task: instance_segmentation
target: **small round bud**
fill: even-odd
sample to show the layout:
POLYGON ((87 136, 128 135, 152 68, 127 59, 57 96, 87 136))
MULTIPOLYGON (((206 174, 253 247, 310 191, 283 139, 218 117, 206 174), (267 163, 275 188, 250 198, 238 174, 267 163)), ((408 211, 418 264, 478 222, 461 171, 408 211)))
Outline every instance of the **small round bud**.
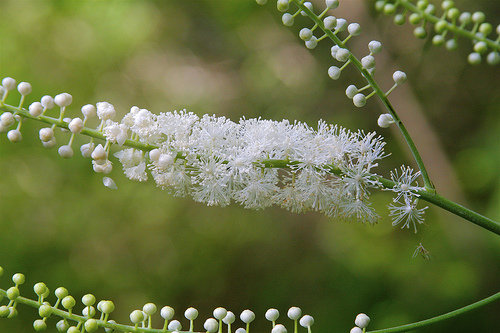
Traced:
POLYGON ((491 24, 489 23, 482 23, 479 27, 479 32, 480 32, 485 36, 489 35, 492 32, 493 28, 491 24))
POLYGON ((382 11, 384 9, 385 3, 387 1, 383 0, 377 0, 375 3, 375 10, 378 11, 382 11))
POLYGON ((219 307, 213 311, 213 315, 217 320, 221 320, 224 319, 227 314, 227 310, 225 308, 219 307))
POLYGON ((328 70, 328 74, 331 79, 335 80, 339 79, 341 72, 340 68, 339 68, 336 66, 330 66, 328 70))
POLYGON ((43 147, 49 149, 55 147, 57 142, 56 141, 55 137, 53 137, 53 138, 46 142, 42 142, 43 147))
POLYGON ((474 46, 474 51, 480 54, 481 54, 485 53, 488 49, 488 48, 485 42, 481 41, 478 41, 474 46))
POLYGON ((112 190, 117 190, 118 188, 115 182, 112 178, 108 177, 103 177, 103 185, 108 188, 112 190))
POLYGON ((255 313, 250 310, 244 310, 240 315, 240 319, 245 323, 247 324, 253 321, 254 321, 255 317, 255 313))
POLYGON ((37 117, 41 115, 43 111, 43 105, 39 102, 35 102, 31 104, 28 109, 31 116, 36 117, 37 117))
POLYGON ((236 317, 235 316, 233 312, 229 311, 228 310, 226 316, 222 319, 225 324, 230 325, 235 322, 236 317))
POLYGON ((500 63, 500 53, 493 51, 494 52, 490 52, 487 56, 487 63, 490 65, 496 65, 500 63))
POLYGON ((405 82, 407 79, 406 73, 405 73, 401 71, 395 71, 393 75, 393 79, 395 83, 399 85, 405 82))
POLYGON ((460 13, 460 11, 456 8, 452 8, 447 12, 447 16, 450 20, 454 21, 459 17, 460 13))
POLYGON ((14 115, 10 112, 4 112, 0 117, 0 124, 5 127, 9 127, 13 125, 15 122, 15 120, 14 115))
POLYGON ((60 287, 55 290, 55 294, 58 299, 62 299, 68 295, 69 294, 67 289, 63 287, 60 287))
POLYGON ((451 39, 447 41, 445 45, 446 49, 450 51, 455 50, 458 48, 458 44, 456 40, 457 39, 451 39))
POLYGON ((81 111, 85 118, 90 118, 96 116, 97 112, 96 114, 97 111, 95 106, 90 104, 88 104, 83 106, 82 105, 81 111))
POLYGON ((72 326, 68 328, 67 333, 80 333, 80 331, 77 327, 73 326, 72 326))
POLYGON ((30 83, 26 82, 21 82, 17 87, 17 88, 19 92, 22 96, 25 96, 31 93, 32 91, 32 87, 30 83))
POLYGON ((351 99, 358 93, 358 90, 356 86, 354 85, 349 85, 346 89, 345 93, 348 98, 351 99))
POLYGON ((293 26, 294 22, 294 17, 290 13, 286 13, 282 15, 282 23, 286 26, 293 26))
POLYGON ((132 323, 136 324, 141 322, 144 321, 144 313, 140 310, 134 310, 130 315, 130 319, 132 323))
POLYGON ((443 36, 441 35, 434 35, 432 39, 432 43, 437 46, 444 44, 445 40, 443 36))
POLYGON ((34 289, 35 294, 39 296, 43 295, 47 291, 47 287, 44 282, 40 282, 35 284, 33 289, 34 289))
POLYGON ((101 305, 101 310, 100 310, 102 313, 109 314, 113 312, 115 310, 115 306, 113 302, 111 301, 104 301, 101 305))
POLYGON ((88 319, 85 323, 84 325, 85 329, 88 333, 92 333, 98 330, 99 327, 97 321, 94 319, 88 319))
POLYGON ((10 77, 7 77, 2 80, 2 86, 3 86, 5 90, 10 91, 15 89, 16 85, 16 80, 10 77))
POLYGON ((349 50, 343 48, 339 48, 336 53, 336 60, 341 61, 339 62, 344 62, 348 60, 350 54, 349 50))
POLYGON ((43 318, 50 317, 50 314, 51 316, 53 310, 51 306, 46 304, 44 304, 40 306, 38 310, 39 310, 39 316, 43 318))
POLYGON ((373 56, 369 55, 362 58, 361 61, 363 68, 368 69, 374 68, 375 66, 375 59, 373 56))
POLYGON ((94 295, 90 294, 87 294, 82 297, 82 303, 86 306, 93 306, 91 305, 95 304, 96 299, 94 295))
POLYGON ((464 12, 460 14, 459 19, 458 19, 460 23, 465 24, 471 23, 472 17, 471 13, 467 12, 464 12))
POLYGON ((107 159, 107 153, 103 146, 100 143, 93 151, 91 155, 92 159, 96 160, 103 161, 107 159))
POLYGON ((475 23, 480 23, 484 22, 485 18, 485 14, 482 12, 479 11, 472 14, 472 21, 475 23))
POLYGON ((334 59, 336 56, 337 51, 341 48, 337 45, 335 45, 331 47, 331 54, 334 59))
POLYGON ((355 319, 355 325, 356 325, 361 328, 366 328, 368 325, 370 321, 370 317, 363 313, 361 313, 357 315, 355 319))
POLYGON ((357 107, 362 107, 366 105, 366 98, 364 94, 360 93, 357 93, 353 98, 353 104, 357 107))
POLYGON ((192 307, 191 307, 187 309, 184 314, 185 318, 191 321, 194 320, 198 317, 198 310, 192 307))
POLYGON ((272 333, 287 333, 287 329, 282 324, 278 324, 274 326, 271 332, 272 333))
POLYGON ((267 2, 267 0, 256 0, 256 3, 260 5, 265 5, 267 2))
POLYGON ((56 95, 54 99, 55 104, 59 106, 60 107, 65 107, 69 106, 72 102, 72 97, 70 94, 66 93, 63 93, 56 95))
POLYGON ((435 31, 440 34, 440 33, 444 32, 447 28, 447 22, 444 20, 439 20, 439 21, 435 23, 434 28, 435 31))
POLYGON ((8 316, 10 312, 9 307, 8 307, 4 305, 2 306, 0 306, 0 318, 4 318, 8 316))
POLYGON ((18 143, 18 142, 22 141, 22 135, 20 131, 16 129, 17 130, 10 130, 7 134, 7 136, 8 140, 14 143, 18 143))
POLYGON ((361 34, 361 26, 357 23, 352 23, 348 25, 348 30, 349 34, 353 36, 357 36, 361 34))
POLYGON ((353 327, 350 331, 350 333, 363 333, 363 330, 360 328, 356 326, 357 327, 353 327))
POLYGON ((210 333, 214 333, 217 332, 218 328, 218 322, 214 318, 210 318, 205 321, 204 326, 205 330, 210 333))
POLYGON ((317 48, 316 47, 318 43, 317 40, 318 39, 314 36, 312 36, 309 40, 305 41, 305 44, 306 48, 311 49, 317 48))
POLYGON ((76 303, 75 299, 72 296, 68 295, 69 296, 65 296, 62 300, 62 304, 65 309, 68 310, 72 309, 76 304, 76 303))
POLYGON ((394 16, 394 20, 393 20, 396 25, 404 25, 405 21, 406 20, 405 15, 401 14, 397 14, 394 16))
POLYGON ((58 154, 62 157, 67 159, 73 157, 74 153, 72 147, 68 145, 64 145, 58 148, 58 154))
POLYGON ((147 314, 145 315, 151 316, 157 312, 157 308, 155 304, 153 303, 148 303, 143 306, 143 312, 147 314))
POLYGON ((293 320, 297 320, 301 317, 302 313, 301 309, 298 307, 291 307, 288 311, 287 315, 288 315, 289 318, 293 320))
POLYGON ((394 123, 394 120, 391 114, 387 113, 385 114, 381 114, 378 119, 377 122, 378 125, 382 128, 386 128, 390 126, 390 125, 394 123))
POLYGON ((299 35, 300 39, 301 39, 305 41, 310 40, 313 35, 312 31, 308 28, 304 28, 300 30, 299 35))
POLYGON ((11 287, 6 291, 6 295, 9 300, 14 300, 18 298, 20 294, 19 289, 16 287, 11 287))
POLYGON ((416 13, 412 13, 409 17, 409 22, 414 25, 415 25, 419 24, 422 20, 422 16, 420 14, 416 13))
POLYGON ((329 30, 333 30, 336 27, 337 21, 336 17, 332 16, 327 16, 323 21, 325 28, 329 30))
POLYGON ((83 157, 88 158, 90 158, 93 151, 94 151, 95 147, 94 143, 86 143, 88 144, 83 144, 80 148, 81 153, 83 157))
POLYGON ((450 0, 444 0, 441 5, 442 9, 445 11, 446 11, 454 7, 454 2, 450 0))
POLYGON ((306 328, 311 327, 314 323, 314 318, 312 316, 308 315, 304 315, 300 320, 299 322, 301 326, 306 328))
POLYGON ((174 309, 172 307, 168 306, 164 306, 161 310, 160 313, 161 317, 165 320, 171 320, 173 317, 175 313, 174 309))
MULTIPOLYGON (((304 2, 303 5, 311 11, 313 11, 313 6, 311 2, 304 2)), ((301 11, 301 15, 303 16, 307 16, 306 12, 305 11, 301 11)))
POLYGON ((265 316, 268 321, 275 322, 279 317, 279 312, 277 309, 271 308, 266 311, 265 316))
POLYGON ((86 306, 82 311, 82 315, 86 317, 91 318, 95 316, 96 312, 95 308, 92 306, 86 306))
POLYGON ((396 10, 396 6, 395 5, 391 3, 386 3, 383 9, 384 13, 384 14, 388 15, 392 15, 394 14, 396 10))
POLYGON ((429 4, 425 9, 425 13, 431 15, 433 15, 434 14, 436 10, 434 5, 433 4, 429 4))
POLYGON ((158 162, 159 158, 160 158, 161 152, 159 149, 154 149, 150 151, 149 154, 150 159, 155 162, 158 162))
POLYGON ((424 38, 427 36, 427 33, 424 27, 420 26, 414 29, 414 33, 415 37, 423 39, 424 38))
POLYGON ((16 308, 14 307, 9 307, 9 313, 7 317, 9 319, 16 317, 18 314, 18 312, 16 308))
POLYGON ((17 273, 13 275, 12 280, 16 285, 21 285, 25 283, 25 275, 21 273, 17 273))
POLYGON ((335 30, 339 32, 342 32, 346 30, 347 26, 347 22, 346 20, 342 18, 338 18, 335 30))
POLYGON ((339 5, 339 1, 337 0, 325 0, 326 7, 329 9, 334 9, 338 7, 339 5))
POLYGON ((77 134, 81 132, 83 128, 83 123, 82 119, 78 118, 75 118, 71 120, 68 126, 69 130, 73 133, 77 134))
POLYGON ((35 331, 43 331, 47 329, 47 325, 44 320, 40 319, 36 320, 35 320, 33 324, 33 327, 35 331))
POLYGON ((481 55, 479 53, 473 52, 468 55, 468 62, 472 65, 479 65, 481 62, 481 55))
POLYGON ((58 332, 66 332, 68 329, 69 328, 69 324, 64 320, 61 320, 56 323, 56 328, 58 332))
POLYGON ((289 8, 289 0, 278 0, 277 3, 277 9, 282 12, 284 12, 288 10, 289 8))
POLYGON ((172 320, 168 325, 168 330, 171 331, 179 331, 183 328, 182 327, 181 323, 177 320, 172 320))

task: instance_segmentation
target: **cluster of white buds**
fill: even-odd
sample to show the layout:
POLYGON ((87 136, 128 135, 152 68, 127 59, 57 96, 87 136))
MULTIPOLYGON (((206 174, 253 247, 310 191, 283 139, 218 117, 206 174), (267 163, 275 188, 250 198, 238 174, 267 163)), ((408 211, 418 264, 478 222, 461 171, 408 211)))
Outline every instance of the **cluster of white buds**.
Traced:
MULTIPOLYGON (((4 112, 0 117, 0 133, 8 131, 7 133, 7 137, 11 142, 16 143, 22 141, 21 126, 22 128, 22 118, 18 115, 14 113, 8 112, 4 112), (15 124, 15 129, 8 130, 10 127, 14 126, 15 124)), ((7 77, 2 80, 2 85, 0 88, 0 94, 1 102, 4 103, 9 94, 10 91, 16 89, 16 80, 10 77, 7 77)), ((20 102, 18 108, 22 108, 24 104, 25 97, 32 92, 32 87, 30 83, 25 82, 21 82, 17 85, 17 89, 21 97, 20 102)))
MULTIPOLYGON (((146 303, 141 309, 133 310, 129 317, 132 325, 117 324, 117 322, 108 318, 115 309, 115 304, 109 300, 102 300, 98 302, 93 294, 86 294, 80 299, 83 306, 80 316, 73 311, 77 306, 77 301, 71 296, 66 288, 60 287, 53 291, 57 301, 53 304, 46 300, 50 297, 50 291, 46 284, 42 282, 35 283, 33 289, 38 299, 20 298, 20 286, 25 283, 25 276, 20 273, 15 273, 12 278, 14 285, 6 290, 0 289, 0 302, 5 296, 9 304, 0 306, 0 318, 12 318, 18 315, 17 307, 19 303, 37 307, 40 318, 34 321, 33 326, 36 331, 43 331, 47 329, 47 319, 51 316, 58 316, 63 318, 55 324, 58 332, 79 333, 84 331, 90 333, 96 332, 99 328, 103 328, 107 332, 141 332, 152 331, 153 317, 158 311, 158 307, 153 303, 146 303), (95 316, 100 312, 100 317, 95 316)), ((213 317, 205 320, 202 332, 194 325, 199 313, 197 309, 190 307, 184 311, 184 317, 188 322, 189 332, 199 332, 214 333, 223 331, 232 332, 238 316, 222 307, 216 308, 213 312, 213 317)), ((164 321, 161 330, 174 333, 183 330, 182 320, 174 320, 175 310, 169 306, 164 306, 158 312, 164 321)), ((309 315, 302 315, 302 310, 297 307, 291 307, 288 311, 288 318, 293 321, 294 332, 297 332, 298 324, 306 329, 308 333, 312 333, 313 317, 309 315)), ((278 324, 279 311, 275 309, 268 309, 264 317, 272 323, 271 333, 286 333, 287 329, 284 324, 278 324)), ((250 333, 250 326, 256 317, 253 311, 246 309, 239 316, 243 327, 237 328, 234 333, 250 333)), ((0 266, 0 277, 3 273, 3 268, 0 266)))
MULTIPOLYGON (((307 1, 283 0, 277 0, 278 11, 288 11, 290 8, 290 3, 293 2, 297 5, 297 10, 293 13, 285 12, 282 17, 283 24, 287 26, 292 26, 297 15, 310 15, 315 24, 310 28, 306 27, 299 30, 299 38, 304 41, 305 45, 308 49, 314 49, 321 40, 329 38, 335 43, 331 48, 331 56, 336 60, 342 63, 341 67, 333 65, 328 68, 328 74, 331 79, 335 80, 339 79, 342 71, 350 64, 354 62, 361 64, 360 69, 364 75, 373 75, 375 71, 375 59, 374 55, 380 52, 382 48, 382 44, 377 41, 372 41, 368 43, 369 54, 358 61, 347 47, 347 42, 353 37, 361 35, 361 26, 357 23, 348 23, 346 19, 333 16, 327 14, 329 10, 339 7, 339 0, 325 0, 326 8, 319 14, 314 14, 312 3, 307 1), (317 30, 323 31, 320 35, 314 36, 317 30)), ((364 92, 372 87, 368 81, 364 87, 358 88, 354 85, 349 85, 346 90, 347 97, 351 99, 356 107, 362 107, 366 105, 368 99, 376 94, 374 89, 368 93, 364 92)), ((384 95, 386 96, 390 94, 396 86, 405 80, 395 80, 396 84, 384 95)), ((265 4, 265 1, 256 1, 260 4, 265 4)), ((399 71, 395 73, 404 73, 399 71)), ((383 124, 389 124, 387 121, 383 124)))
POLYGON ((441 1, 441 6, 442 13, 440 17, 436 16, 436 6, 432 4, 427 0, 419 0, 411 7, 405 5, 407 4, 394 0, 380 0, 375 2, 375 8, 383 12, 388 15, 394 15, 394 23, 400 25, 406 23, 406 14, 409 10, 414 12, 408 16, 408 22, 416 26, 414 29, 414 35, 418 38, 426 38, 428 34, 426 28, 427 22, 432 22, 433 27, 435 34, 432 38, 433 45, 444 45, 449 50, 454 50, 458 47, 456 30, 460 30, 471 36, 475 36, 472 40, 473 44, 473 50, 468 57, 468 62, 473 65, 477 65, 481 63, 483 57, 486 56, 487 63, 491 65, 496 65, 500 63, 499 42, 500 44, 500 25, 497 26, 496 31, 497 36, 496 41, 486 39, 493 31, 493 26, 489 23, 485 21, 485 14, 479 11, 474 13, 462 12, 455 7, 454 1, 448 0, 441 1), (452 35, 450 39, 446 37, 452 35))
POLYGON ((363 313, 361 313, 357 315, 355 319, 355 324, 356 326, 351 329, 350 332, 351 333, 364 333, 370 321, 370 317, 363 313))

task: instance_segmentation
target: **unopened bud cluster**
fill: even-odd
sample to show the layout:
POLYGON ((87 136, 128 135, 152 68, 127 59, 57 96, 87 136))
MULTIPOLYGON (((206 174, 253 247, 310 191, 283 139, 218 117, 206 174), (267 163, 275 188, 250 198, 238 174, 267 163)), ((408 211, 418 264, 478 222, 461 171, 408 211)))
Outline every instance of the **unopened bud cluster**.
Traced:
POLYGON ((357 315, 355 319, 355 326, 350 331, 350 333, 364 333, 370 321, 370 317, 363 313, 361 313, 357 315))
POLYGON ((486 58, 486 62, 491 65, 496 65, 500 63, 500 24, 494 29, 492 25, 486 21, 486 17, 484 13, 479 11, 474 13, 466 12, 462 12, 455 7, 455 1, 447 0, 442 1, 439 9, 427 0, 410 1, 384 0, 375 1, 375 8, 383 12, 388 15, 394 15, 394 23, 400 25, 404 24, 408 20, 410 24, 415 25, 414 34, 417 38, 426 38, 431 31, 435 33, 431 40, 434 45, 444 45, 449 50, 454 50, 458 47, 456 30, 464 31, 468 36, 472 36, 473 50, 468 56, 468 62, 473 65, 477 65, 481 63, 482 59, 486 58), (494 40, 487 39, 490 35, 497 34, 494 40), (406 17, 407 13, 416 8, 413 12, 406 17))

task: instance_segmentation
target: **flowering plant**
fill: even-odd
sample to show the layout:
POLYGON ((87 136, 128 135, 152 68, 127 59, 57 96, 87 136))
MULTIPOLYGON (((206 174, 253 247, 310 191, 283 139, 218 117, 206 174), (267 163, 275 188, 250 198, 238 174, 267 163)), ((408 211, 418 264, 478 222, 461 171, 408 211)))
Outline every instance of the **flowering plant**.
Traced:
MULTIPOLYGON (((300 15, 309 18, 314 26, 301 28, 298 35, 308 49, 315 49, 323 39, 331 42, 330 54, 341 66, 329 66, 327 73, 332 80, 339 80, 343 71, 350 66, 356 68, 366 82, 364 86, 349 85, 344 92, 357 108, 365 107, 369 98, 378 98, 386 108, 376 121, 381 128, 396 127, 405 140, 419 170, 403 165, 383 177, 378 169, 380 161, 389 155, 384 151, 386 143, 376 132, 352 131, 320 120, 314 128, 301 121, 277 121, 242 117, 238 123, 216 115, 199 116, 186 110, 156 113, 134 106, 119 120, 114 105, 108 102, 83 105, 80 117, 67 118, 67 112, 74 103, 71 94, 46 95, 28 106, 27 97, 32 91, 31 84, 4 77, 0 91, 1 101, 0 132, 7 132, 8 141, 15 143, 22 141, 22 129, 25 118, 45 123, 37 134, 45 148, 57 147, 56 131, 60 129, 70 133, 68 141, 58 147, 58 154, 64 158, 74 157, 75 138, 83 136, 91 138, 79 148, 82 157, 91 158, 93 171, 109 175, 113 170, 113 156, 119 161, 127 178, 144 183, 151 176, 157 186, 176 196, 188 196, 209 206, 226 206, 234 202, 250 209, 262 209, 275 205, 297 213, 317 211, 335 219, 354 220, 373 225, 380 219, 369 199, 373 191, 382 190, 395 194, 388 205, 392 225, 410 229, 416 233, 428 207, 421 205, 422 200, 437 206, 499 235, 499 223, 438 194, 416 145, 387 96, 408 79, 403 71, 394 71, 393 84, 385 93, 375 79, 375 55, 381 52, 382 43, 373 40, 368 43, 368 54, 360 59, 351 50, 348 42, 361 33, 361 25, 328 14, 339 6, 339 1, 327 0, 323 11, 316 13, 311 2, 296 0, 277 0, 277 9, 283 13, 282 24, 292 26, 300 15), (7 103, 17 87, 20 97, 18 104, 7 103), (98 120, 94 126, 89 125, 96 116, 98 120)), ((41 318, 34 322, 34 330, 44 330, 51 314, 63 318, 55 325, 59 331, 76 332, 95 332, 100 326, 107 330, 144 332, 181 331, 181 322, 173 320, 174 310, 168 306, 159 311, 164 321, 162 329, 152 329, 152 315, 157 312, 156 304, 150 303, 130 314, 131 325, 123 325, 107 319, 114 308, 112 301, 97 302, 92 294, 84 295, 82 317, 71 312, 77 303, 64 287, 56 289, 57 302, 53 305, 45 301, 51 292, 43 282, 34 285, 37 301, 20 296, 19 287, 25 282, 24 274, 13 275, 14 286, 0 292, 9 302, 0 308, 0 315, 9 318, 16 316, 18 303, 37 307, 41 318), (100 319, 94 319, 97 310, 102 313, 100 319)), ((452 1, 442 1, 442 17, 436 16, 436 8, 426 1, 376 1, 376 8, 394 16, 395 24, 403 24, 408 11, 410 23, 418 25, 413 34, 421 39, 427 35, 426 24, 432 24, 437 33, 431 40, 436 46, 445 43, 449 50, 456 47, 456 35, 468 38, 475 44, 467 60, 472 64, 479 64, 484 54, 488 63, 494 66, 499 62, 499 42, 487 38, 493 29, 482 13, 460 13, 452 1), (446 34, 455 35, 445 42, 446 34)), ((428 325, 465 312, 500 298, 500 292, 464 308, 428 320, 379 331, 384 332, 402 331, 428 325)), ((229 332, 237 316, 223 308, 217 308, 203 326, 207 332, 221 332, 225 324, 229 332)), ((288 312, 296 333, 299 324, 310 332, 314 319, 293 306, 288 312)), ((251 310, 244 310, 239 316, 246 327, 235 332, 249 332, 256 315, 251 310)), ((285 326, 276 323, 279 315, 276 309, 266 311, 266 318, 272 322, 272 332, 286 332, 285 326)), ((351 332, 365 332, 370 320, 366 314, 358 314, 351 332)), ((189 331, 193 332, 198 311, 190 307, 184 314, 189 323, 189 331)), ((103 180, 105 187, 117 189, 116 182, 106 175, 103 180)), ((415 253, 428 257, 428 251, 420 244, 415 253)))

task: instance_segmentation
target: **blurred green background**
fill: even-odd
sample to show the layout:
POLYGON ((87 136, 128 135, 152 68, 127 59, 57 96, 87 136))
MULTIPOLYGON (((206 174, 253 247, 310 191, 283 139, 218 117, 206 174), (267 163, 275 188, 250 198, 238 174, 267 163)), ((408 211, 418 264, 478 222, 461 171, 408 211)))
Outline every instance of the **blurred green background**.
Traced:
MULTIPOLYGON (((262 315, 269 306, 279 308, 283 319, 289 306, 298 306, 315 317, 314 332, 349 332, 356 314, 363 311, 372 317, 371 328, 381 328, 423 319, 463 306, 498 291, 500 271, 500 238, 432 206, 418 234, 392 227, 385 207, 392 197, 386 193, 373 193, 373 201, 381 218, 377 226, 338 222, 315 213, 294 215, 278 208, 252 212, 239 207, 209 208, 188 199, 175 198, 154 187, 154 183, 132 183, 123 177, 117 164, 112 174, 120 190, 114 192, 102 186, 102 176, 93 173, 90 161, 77 155, 69 161, 59 158, 56 150, 44 150, 38 139, 39 123, 24 122, 22 143, 12 145, 3 133, 0 139, 0 264, 7 272, 0 280, 2 288, 10 286, 9 276, 17 271, 27 274, 27 283, 20 293, 34 297, 31 285, 42 280, 53 290, 62 284, 77 298, 91 291, 99 299, 113 299, 117 305, 113 318, 128 323, 128 313, 148 302, 175 307, 179 320, 187 307, 194 306, 200 310, 199 329, 216 306, 224 306, 237 314, 248 307, 256 312, 255 332, 267 332, 269 327, 262 315), (431 261, 410 257, 420 241, 431 253, 431 261)), ((283 27, 273 2, 262 8, 252 0, 84 1, 4 0, 0 2, 0 77, 10 76, 33 84, 30 101, 65 91, 74 95, 70 114, 76 117, 82 104, 110 101, 122 115, 135 105, 157 112, 186 108, 198 114, 210 113, 238 120, 241 116, 299 120, 314 125, 319 118, 353 129, 376 130, 387 138, 387 151, 392 154, 377 169, 382 174, 411 160, 399 134, 375 126, 382 107, 374 98, 364 109, 356 109, 343 93, 347 85, 363 83, 358 73, 350 67, 338 82, 330 80, 325 72, 332 63, 327 42, 312 52, 304 48, 296 33, 308 21, 301 17, 292 29, 283 27)), ((349 42, 355 52, 362 57, 371 38, 383 41, 385 50, 377 59, 377 78, 382 86, 389 89, 393 70, 404 69, 410 81, 390 96, 413 135, 441 193, 495 219, 500 219, 500 112, 499 69, 487 66, 471 67, 465 63, 471 42, 459 39, 460 50, 451 52, 412 37, 412 26, 395 27, 390 18, 373 13, 373 1, 342 1, 336 16, 361 23, 365 33, 349 42)), ((420 331, 425 332, 492 332, 498 325, 499 303, 420 331)), ((0 321, 1 332, 29 332, 37 311, 20 305, 17 319, 0 321)), ((497 25, 500 2, 488 0, 455 1, 461 9, 486 11, 493 26, 497 25)), ((67 139, 66 132, 57 137, 62 145, 67 139)), ((48 331, 55 332, 53 317, 48 331)))

